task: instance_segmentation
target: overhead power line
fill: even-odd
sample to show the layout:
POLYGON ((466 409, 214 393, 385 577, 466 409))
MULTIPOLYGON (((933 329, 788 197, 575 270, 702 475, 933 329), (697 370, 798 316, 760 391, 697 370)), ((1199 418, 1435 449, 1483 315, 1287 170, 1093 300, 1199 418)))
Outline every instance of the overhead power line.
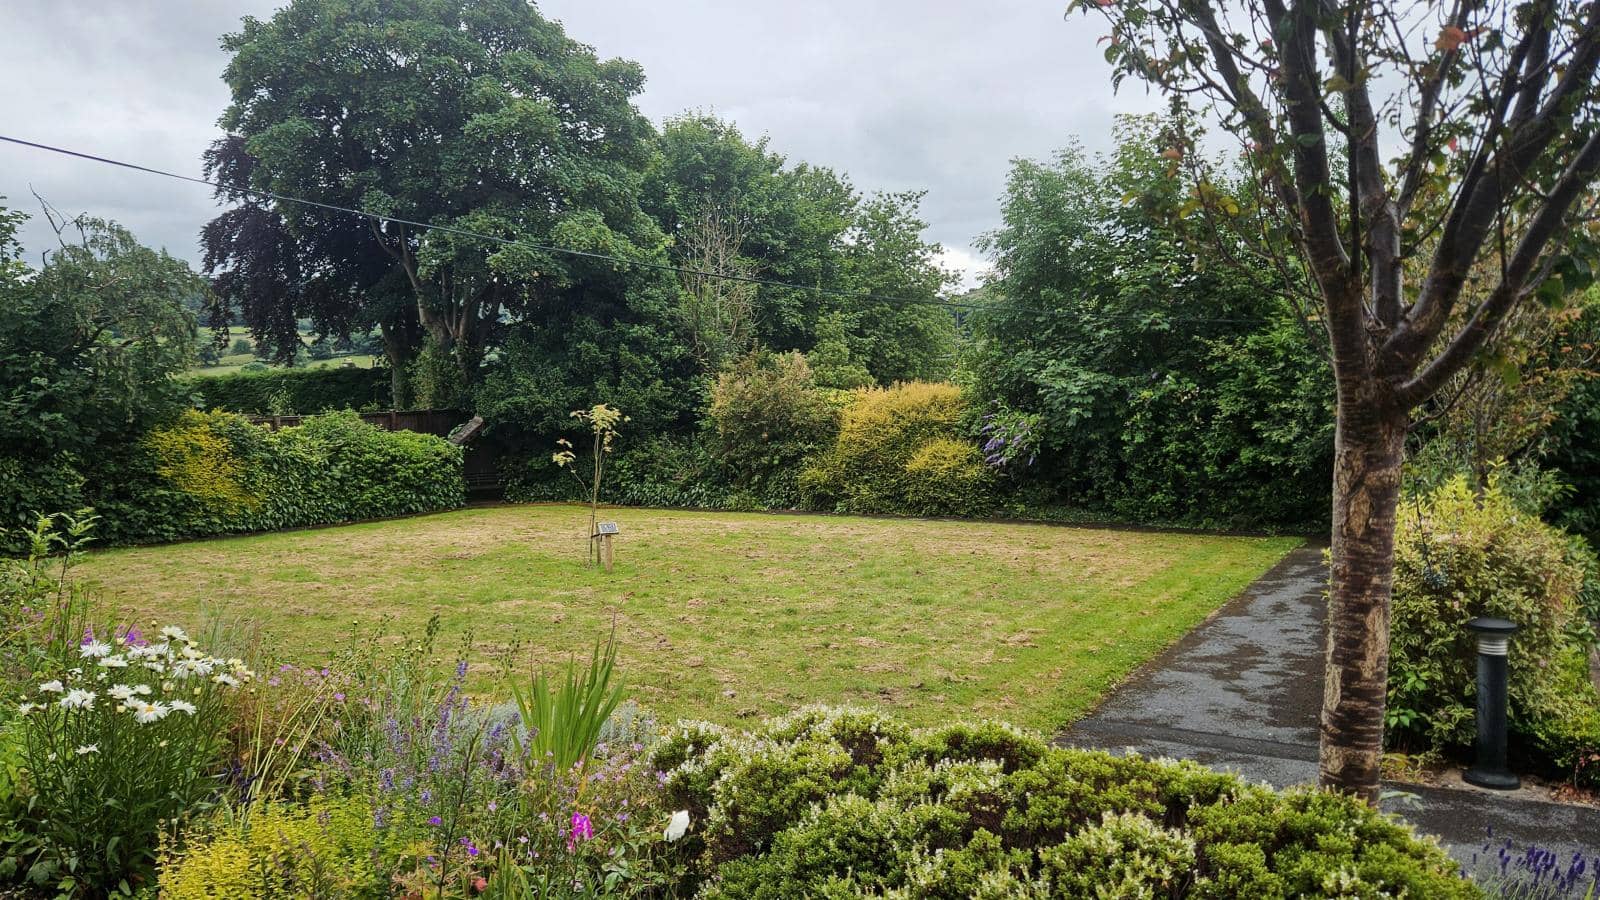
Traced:
MULTIPOLYGON (((717 272, 538 243, 523 239, 513 239, 443 224, 422 222, 259 189, 225 186, 213 181, 103 156, 0 134, 0 141, 83 160, 205 186, 230 194, 244 194, 373 220, 383 224, 391 223, 485 241, 504 246, 516 246, 562 255, 685 275, 816 293, 822 295, 894 305, 919 305, 955 309, 980 310, 997 308, 989 304, 890 296, 795 283, 735 273, 717 272)), ((1264 319, 1215 317, 1167 317, 1168 322, 1227 324, 1266 324, 1264 319)), ((1151 316, 1117 314, 1092 317, 1101 320, 1147 321, 1151 316)), ((1063 311, 1010 303, 1004 309, 1052 314, 1063 311)))

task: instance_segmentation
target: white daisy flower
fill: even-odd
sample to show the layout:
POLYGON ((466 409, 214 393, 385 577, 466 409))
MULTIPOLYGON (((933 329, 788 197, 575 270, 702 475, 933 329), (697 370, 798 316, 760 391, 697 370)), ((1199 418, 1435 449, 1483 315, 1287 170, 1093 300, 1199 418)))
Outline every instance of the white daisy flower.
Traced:
POLYGON ((149 685, 141 684, 134 687, 133 691, 136 695, 143 696, 148 696, 153 692, 149 685))
POLYGON ((80 656, 86 658, 96 658, 105 657, 111 653, 112 647, 107 643, 95 640, 91 640, 80 645, 80 656))
POLYGON ((166 716, 170 710, 167 706, 159 702, 155 703, 138 702, 134 704, 133 709, 136 721, 142 724, 148 724, 158 721, 166 716))
POLYGON ((119 655, 117 656, 107 656, 99 660, 99 666, 107 668, 125 668, 129 665, 128 660, 124 657, 119 655))
POLYGON ((18 710, 20 715, 27 715, 36 710, 43 708, 43 704, 25 702, 19 705, 18 710))
POLYGON ((176 626, 167 626, 160 629, 160 634, 165 638, 171 641, 182 642, 186 643, 190 640, 183 628, 176 626))
POLYGON ((88 709, 93 709, 95 693, 80 689, 75 689, 66 693, 59 703, 61 707, 69 709, 75 708, 88 709))
POLYGON ((168 704, 171 711, 178 712, 183 712, 190 715, 196 714, 196 708, 192 703, 182 700, 173 700, 168 704))
POLYGON ((117 684, 107 690, 107 695, 118 701, 126 701, 132 698, 136 693, 135 688, 124 684, 117 684))
POLYGON ((152 660, 148 660, 143 663, 143 666, 147 669, 159 673, 163 673, 165 670, 165 665, 163 662, 152 660))
POLYGON ((80 756, 98 753, 98 746, 95 744, 87 744, 75 748, 75 753, 80 756))
POLYGON ((52 680, 41 684, 39 690, 46 693, 61 693, 65 691, 63 683, 59 680, 52 680))
POLYGON ((206 674, 210 671, 209 667, 197 660, 183 659, 174 663, 171 670, 174 677, 178 679, 185 679, 193 675, 201 675, 206 674))
POLYGON ((218 673, 212 680, 216 683, 231 687, 238 687, 240 683, 239 679, 227 673, 218 673))

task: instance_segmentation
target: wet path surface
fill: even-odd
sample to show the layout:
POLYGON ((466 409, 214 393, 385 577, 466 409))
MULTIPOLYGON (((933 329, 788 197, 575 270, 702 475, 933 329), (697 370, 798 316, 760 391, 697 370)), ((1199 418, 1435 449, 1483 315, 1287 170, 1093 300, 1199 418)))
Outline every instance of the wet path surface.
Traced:
MULTIPOLYGON (((1318 722, 1321 699, 1325 571, 1322 546, 1308 546, 1295 550, 1222 610, 1115 689, 1097 710, 1077 722, 1058 739, 1058 743, 1193 760, 1279 787, 1316 782, 1318 722)), ((1551 803, 1525 791, 1505 794, 1468 787, 1389 786, 1415 796, 1391 798, 1384 805, 1442 840, 1464 864, 1483 846, 1487 829, 1492 826, 1499 845, 1509 838, 1516 854, 1535 844, 1556 852, 1563 863, 1575 851, 1600 852, 1600 808, 1551 803)))

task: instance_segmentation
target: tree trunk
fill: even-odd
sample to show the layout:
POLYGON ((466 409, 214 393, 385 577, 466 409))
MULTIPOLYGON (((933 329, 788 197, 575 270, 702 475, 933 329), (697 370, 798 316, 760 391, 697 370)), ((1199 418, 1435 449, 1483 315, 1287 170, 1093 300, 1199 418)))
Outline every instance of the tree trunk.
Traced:
POLYGON ((414 342, 407 339, 401 329, 386 323, 379 323, 379 331, 391 372, 391 408, 396 409, 406 408, 411 403, 410 376, 410 365, 415 354, 414 342))
POLYGON ((1375 377, 1340 378, 1333 493, 1332 562, 1324 698, 1321 720, 1320 784, 1355 795, 1374 805, 1378 801, 1389 649, 1389 623, 1396 522, 1407 421, 1406 412, 1391 403, 1375 377))

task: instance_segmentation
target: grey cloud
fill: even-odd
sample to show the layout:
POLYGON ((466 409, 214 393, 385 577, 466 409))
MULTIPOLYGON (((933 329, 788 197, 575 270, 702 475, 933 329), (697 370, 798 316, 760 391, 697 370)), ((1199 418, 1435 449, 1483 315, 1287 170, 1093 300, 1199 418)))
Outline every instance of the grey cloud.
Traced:
MULTIPOLYGON (((688 109, 707 109, 736 121, 748 136, 769 135, 774 149, 791 158, 840 169, 862 190, 928 190, 923 210, 933 238, 958 251, 998 223, 998 199, 1012 158, 1046 156, 1076 136, 1092 149, 1105 148, 1113 112, 1148 110, 1157 104, 1141 94, 1114 95, 1096 41, 1101 29, 1092 19, 1062 17, 1062 0, 920 0, 815 0, 808 4, 715 0, 549 0, 539 7, 604 56, 640 61, 649 79, 639 107, 655 121, 688 109)), ((217 42, 244 14, 269 15, 276 2, 12 0, 0 8, 0 79, 13 88, 0 95, 0 131, 194 175, 228 95, 219 77, 226 60, 217 42)), ((30 186, 66 212, 84 211, 122 221, 148 242, 195 260, 197 231, 216 211, 205 188, 0 145, 0 191, 14 207, 33 210, 30 186)), ((24 235, 35 257, 50 236, 37 222, 24 235)))

